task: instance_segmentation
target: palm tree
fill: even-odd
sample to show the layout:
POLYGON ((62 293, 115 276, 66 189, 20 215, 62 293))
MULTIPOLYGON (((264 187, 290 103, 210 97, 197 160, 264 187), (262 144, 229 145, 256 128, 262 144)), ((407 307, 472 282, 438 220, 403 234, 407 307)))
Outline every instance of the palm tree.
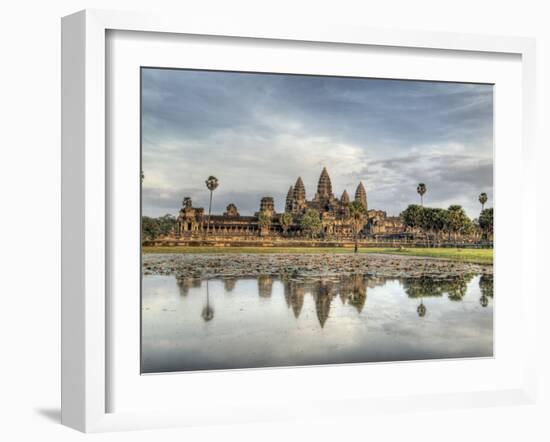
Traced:
POLYGON ((281 214, 279 220, 282 229, 285 234, 287 234, 286 233, 290 227, 293 221, 293 218, 291 214, 287 212, 281 214))
POLYGON ((307 209, 300 222, 301 231, 309 234, 311 238, 312 238, 320 233, 322 228, 322 222, 319 216, 318 212, 312 209, 307 209))
POLYGON ((488 240, 492 237, 494 228, 493 221, 493 208, 489 208, 483 210, 479 216, 478 223, 483 232, 484 238, 488 240))
POLYGON ((483 293, 480 299, 480 305, 485 308, 486 307, 487 307, 489 302, 489 298, 484 294, 483 293))
POLYGON ((421 198, 421 206, 423 206, 423 195, 426 193, 427 189, 425 184, 423 183, 419 183, 417 187, 417 192, 420 196, 421 198))
POLYGON ((485 203, 487 202, 488 198, 487 194, 483 192, 483 193, 480 194, 478 199, 482 206, 482 211, 483 213, 485 203))
POLYGON ((354 235, 354 253, 358 253, 358 240, 359 232, 363 227, 368 214, 367 209, 364 204, 359 201, 354 201, 349 204, 349 210, 352 227, 354 235))
POLYGON ((209 299, 209 283, 208 285, 209 280, 207 278, 206 282, 207 292, 207 302, 205 308, 204 306, 201 312, 201 316, 205 322, 207 322, 213 319, 214 315, 214 310, 212 306, 210 306, 209 299))
POLYGON ((452 232, 454 239, 461 233, 470 229, 471 221, 468 217, 463 208, 459 205, 450 205, 447 211, 448 212, 447 221, 447 227, 449 231, 449 236, 452 232))
POLYGON ((269 229, 272 223, 271 217, 266 213, 265 212, 261 212, 258 217, 258 222, 261 228, 260 233, 260 235, 269 234, 269 229))
POLYGON ((211 212, 212 198, 213 191, 218 187, 219 183, 217 178, 213 176, 209 176, 205 183, 207 187, 210 192, 209 211, 208 216, 207 233, 209 233, 211 212))

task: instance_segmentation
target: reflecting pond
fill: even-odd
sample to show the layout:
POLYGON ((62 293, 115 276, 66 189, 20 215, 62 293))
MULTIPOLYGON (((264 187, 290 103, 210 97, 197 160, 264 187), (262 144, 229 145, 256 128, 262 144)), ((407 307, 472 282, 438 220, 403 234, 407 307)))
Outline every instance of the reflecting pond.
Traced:
POLYGON ((305 280, 270 277, 212 279, 178 278, 172 275, 148 275, 143 277, 142 314, 142 373, 199 370, 412 360, 470 357, 488 357, 493 355, 493 275, 458 276, 435 279, 426 277, 406 278, 386 278, 357 275, 305 280))

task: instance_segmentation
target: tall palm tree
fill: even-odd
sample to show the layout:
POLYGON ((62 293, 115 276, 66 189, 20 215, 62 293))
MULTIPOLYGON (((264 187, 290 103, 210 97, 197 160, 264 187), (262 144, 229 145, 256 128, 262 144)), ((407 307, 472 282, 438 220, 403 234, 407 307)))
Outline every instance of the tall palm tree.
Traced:
POLYGON ((218 187, 219 183, 217 178, 213 176, 209 176, 207 180, 205 182, 206 186, 210 192, 209 211, 208 216, 207 233, 209 233, 211 212, 212 198, 213 191, 218 187))
POLYGON ((359 201, 354 201, 349 204, 349 210, 351 223, 354 235, 354 253, 358 253, 358 240, 359 232, 363 227, 367 219, 368 214, 367 209, 364 204, 359 201))
POLYGON ((208 285, 209 280, 207 278, 206 282, 207 292, 207 302, 205 308, 204 306, 201 312, 201 316, 205 322, 207 322, 213 319, 214 315, 214 310, 212 306, 210 306, 209 299, 209 283, 208 285))
POLYGON ((423 206, 423 195, 426 193, 427 189, 425 184, 423 183, 419 183, 417 187, 417 192, 420 196, 421 198, 421 206, 423 206))
POLYGON ((487 202, 488 198, 487 194, 485 193, 481 193, 478 199, 482 206, 482 211, 483 213, 485 203, 487 202))
POLYGON ((483 293, 480 299, 480 303, 483 308, 487 307, 489 302, 489 298, 484 294, 483 293))
POLYGON ((291 214, 287 212, 284 213, 279 216, 279 221, 282 229, 285 234, 287 234, 286 233, 290 227, 293 221, 293 218, 291 214))
POLYGON ((269 235, 269 230, 272 223, 272 219, 271 218, 266 212, 260 212, 259 216, 258 217, 258 222, 260 226, 261 230, 260 231, 260 235, 265 235, 265 234, 269 235))
POLYGON ((419 306, 417 308, 417 313, 419 317, 424 317, 426 314, 427 309, 423 303, 423 302, 421 297, 421 302, 419 306))

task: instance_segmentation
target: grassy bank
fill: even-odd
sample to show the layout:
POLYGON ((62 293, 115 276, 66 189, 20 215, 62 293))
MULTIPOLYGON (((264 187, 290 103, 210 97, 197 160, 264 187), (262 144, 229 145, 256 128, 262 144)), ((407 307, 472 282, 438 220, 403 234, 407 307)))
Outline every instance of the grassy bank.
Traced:
MULTIPOLYGON (((318 247, 314 248, 270 247, 192 247, 175 246, 171 247, 143 247, 143 253, 186 253, 190 254, 205 253, 252 253, 269 254, 292 253, 344 253, 348 254, 353 253, 353 249, 349 248, 324 248, 318 247)), ((435 249, 431 248, 408 248, 404 249, 388 248, 360 248, 359 253, 376 253, 447 259, 483 264, 493 264, 493 249, 464 249, 442 248, 435 249)))

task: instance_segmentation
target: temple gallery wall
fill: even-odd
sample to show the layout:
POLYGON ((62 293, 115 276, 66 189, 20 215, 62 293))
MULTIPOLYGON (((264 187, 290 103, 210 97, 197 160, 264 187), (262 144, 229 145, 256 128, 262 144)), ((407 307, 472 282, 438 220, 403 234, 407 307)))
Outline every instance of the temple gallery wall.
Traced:
MULTIPOLYGON (((295 184, 290 186, 286 197, 284 213, 276 213, 273 196, 266 196, 261 199, 258 212, 251 216, 241 216, 235 204, 229 203, 224 214, 208 214, 204 208, 194 207, 191 199, 186 197, 179 212, 175 235, 176 239, 200 239, 206 237, 257 237, 305 238, 314 236, 304 228, 304 217, 315 214, 321 223, 315 236, 327 239, 351 239, 354 233, 350 211, 351 198, 345 189, 339 198, 334 195, 328 170, 324 167, 318 180, 317 191, 312 199, 307 199, 306 189, 301 177, 297 178, 295 184)), ((368 210, 367 192, 362 182, 358 182, 353 201, 361 204, 365 210, 362 224, 359 229, 361 236, 374 235, 398 235, 406 233, 406 228, 399 217, 388 217, 383 210, 368 210)))
MULTIPOLYGON (((251 216, 242 216, 234 203, 229 202, 224 213, 216 214, 202 207, 194 207, 190 197, 184 197, 179 213, 168 233, 154 238, 143 238, 144 246, 203 245, 229 246, 252 245, 324 246, 328 243, 332 246, 349 246, 358 242, 368 246, 393 244, 427 246, 455 246, 492 247, 492 235, 467 219, 470 229, 438 229, 425 229, 417 222, 413 223, 405 216, 387 216, 386 211, 369 209, 366 189, 362 182, 358 183, 352 199, 345 189, 339 198, 334 195, 331 180, 327 169, 323 167, 317 185, 317 189, 312 199, 307 198, 306 188, 301 176, 289 187, 284 204, 284 212, 277 214, 273 196, 261 197, 258 211, 251 216)), ((216 177, 209 177, 206 183, 212 195, 218 184, 216 177)), ((408 207, 404 214, 412 208, 416 209, 442 211, 442 209, 425 209, 413 205, 408 207)), ((461 210, 453 213, 460 215, 464 211, 458 206, 450 206, 461 210)))

